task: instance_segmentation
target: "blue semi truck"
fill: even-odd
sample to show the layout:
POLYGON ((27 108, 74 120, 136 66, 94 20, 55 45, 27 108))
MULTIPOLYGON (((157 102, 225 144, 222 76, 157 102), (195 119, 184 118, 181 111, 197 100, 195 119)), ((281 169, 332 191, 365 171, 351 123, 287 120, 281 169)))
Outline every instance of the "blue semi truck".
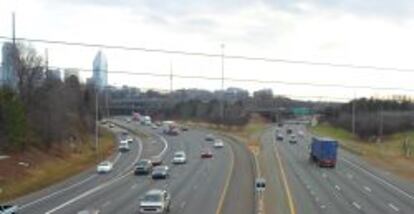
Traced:
POLYGON ((321 167, 335 167, 337 160, 338 142, 335 140, 329 138, 325 138, 313 137, 312 140, 310 147, 310 160, 316 163, 321 167))

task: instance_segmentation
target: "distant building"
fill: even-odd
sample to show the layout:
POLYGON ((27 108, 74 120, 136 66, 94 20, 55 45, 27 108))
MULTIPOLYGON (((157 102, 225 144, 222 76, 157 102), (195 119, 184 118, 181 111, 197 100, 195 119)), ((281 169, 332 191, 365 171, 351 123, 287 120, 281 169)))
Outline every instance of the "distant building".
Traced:
POLYGON ((17 72, 15 69, 15 59, 14 54, 16 54, 17 53, 16 48, 12 43, 7 42, 3 44, 2 51, 2 70, 1 79, 4 86, 7 86, 13 89, 17 88, 18 81, 17 72))
POLYGON ((94 82, 98 89, 102 90, 104 88, 108 85, 108 68, 106 56, 104 55, 102 51, 98 51, 98 52, 94 59, 93 64, 93 78, 94 82))
POLYGON ((64 79, 65 81, 72 76, 74 76, 78 78, 79 81, 79 70, 77 69, 71 68, 67 68, 69 69, 65 69, 64 72, 64 79))
POLYGON ((51 79, 58 80, 62 80, 61 74, 61 70, 57 69, 51 69, 47 71, 46 72, 46 78, 51 79))

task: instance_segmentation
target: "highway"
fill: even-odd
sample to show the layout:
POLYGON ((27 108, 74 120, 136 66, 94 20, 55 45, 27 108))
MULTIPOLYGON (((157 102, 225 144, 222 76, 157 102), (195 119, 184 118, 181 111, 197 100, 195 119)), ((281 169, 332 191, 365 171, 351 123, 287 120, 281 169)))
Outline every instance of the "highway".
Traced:
MULTIPOLYGON (((115 162, 114 169, 110 174, 97 175, 95 167, 65 181, 21 198, 15 201, 21 208, 20 213, 98 213, 137 213, 140 196, 150 189, 157 188, 167 189, 171 194, 171 208, 170 213, 230 213, 234 210, 238 210, 238 213, 252 213, 254 207, 253 176, 251 168, 243 169, 245 165, 251 163, 244 147, 224 138, 225 147, 220 149, 213 149, 211 143, 205 141, 205 136, 208 132, 204 130, 191 130, 182 132, 177 136, 171 136, 163 135, 160 129, 153 129, 139 125, 134 122, 128 123, 122 120, 116 120, 117 124, 132 131, 139 129, 142 132, 146 133, 149 137, 141 139, 130 131, 129 136, 134 136, 137 140, 132 144, 129 152, 113 154, 109 159, 115 162), (165 180, 153 180, 148 176, 137 176, 133 174, 133 166, 139 159, 152 157, 157 156, 162 157, 164 163, 170 167, 170 177, 165 180), (173 165, 171 162, 174 151, 184 150, 187 155, 187 163, 183 165, 173 165), (200 159, 200 151, 206 147, 212 148, 213 154, 213 159, 200 159), (238 179, 242 174, 244 179, 238 179)), ((119 136, 124 129, 116 126, 113 130, 119 136)))
POLYGON ((268 129, 261 137, 262 153, 260 157, 261 165, 264 175, 268 182, 264 200, 266 213, 345 213, 365 213, 369 214, 386 213, 414 213, 414 188, 413 184, 402 180, 370 165, 358 157, 342 149, 339 150, 339 156, 336 168, 320 168, 309 161, 309 145, 312 137, 302 125, 285 125, 281 130, 284 135, 284 141, 275 141, 275 128, 268 129), (288 126, 296 133, 300 130, 304 133, 304 137, 299 139, 298 144, 288 144, 286 131, 288 126))

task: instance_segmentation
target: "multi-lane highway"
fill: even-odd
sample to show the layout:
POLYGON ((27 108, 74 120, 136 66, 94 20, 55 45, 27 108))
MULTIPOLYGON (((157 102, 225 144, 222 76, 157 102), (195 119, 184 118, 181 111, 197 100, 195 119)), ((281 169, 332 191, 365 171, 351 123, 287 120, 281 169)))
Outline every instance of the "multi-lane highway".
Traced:
POLYGON ((309 162, 309 145, 312 137, 302 125, 289 125, 295 134, 300 130, 304 133, 304 137, 299 139, 297 144, 289 144, 286 132, 287 124, 280 131, 285 134, 284 141, 275 141, 275 128, 270 128, 261 136, 262 148, 262 153, 260 157, 261 166, 268 183, 264 198, 266 213, 342 213, 346 214, 351 213, 414 213, 414 187, 411 183, 406 182, 370 165, 354 155, 340 148, 337 168, 321 168, 309 162))
POLYGON ((135 123, 127 123, 122 120, 115 120, 118 125, 113 130, 119 138, 125 128, 129 130, 129 134, 137 140, 132 144, 129 152, 120 153, 116 152, 109 159, 115 163, 113 171, 108 174, 97 174, 94 168, 60 183, 40 191, 21 198, 14 202, 20 206, 20 213, 129 213, 138 213, 139 198, 147 191, 154 188, 167 189, 171 194, 171 213, 234 213, 252 213, 254 208, 253 175, 248 154, 244 147, 228 139, 224 139, 225 145, 222 149, 213 149, 212 144, 203 140, 208 132, 199 130, 191 130, 184 132, 177 136, 170 136, 162 135, 161 130, 142 126, 135 123), (148 176, 137 176, 133 174, 134 164, 140 159, 153 157, 160 156, 163 160, 163 164, 170 166, 170 177, 165 180, 153 180, 148 176), (184 150, 187 155, 187 163, 182 165, 173 165, 171 162, 174 151, 184 150), (213 154, 213 159, 200 159, 200 151, 206 147, 212 148, 213 154), (132 132, 138 129, 150 136, 141 139, 132 132))

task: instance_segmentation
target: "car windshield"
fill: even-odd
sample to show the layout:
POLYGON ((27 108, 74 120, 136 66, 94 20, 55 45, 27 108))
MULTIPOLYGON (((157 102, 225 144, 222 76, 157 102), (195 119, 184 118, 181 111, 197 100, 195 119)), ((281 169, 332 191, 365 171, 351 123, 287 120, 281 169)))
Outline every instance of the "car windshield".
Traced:
POLYGON ((173 156, 177 157, 181 158, 179 157, 183 157, 186 156, 182 153, 177 153, 173 156))
POLYGON ((143 201, 150 202, 157 202, 161 201, 162 198, 160 194, 148 194, 144 197, 143 201))

